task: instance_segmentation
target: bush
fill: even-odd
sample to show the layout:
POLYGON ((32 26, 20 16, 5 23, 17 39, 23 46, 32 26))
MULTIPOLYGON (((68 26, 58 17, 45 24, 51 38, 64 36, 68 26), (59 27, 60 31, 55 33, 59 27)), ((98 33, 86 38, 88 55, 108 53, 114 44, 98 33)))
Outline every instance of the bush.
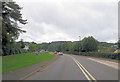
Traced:
POLYGON ((117 53, 105 53, 93 52, 81 52, 80 55, 87 56, 98 57, 102 58, 115 59, 120 59, 118 56, 120 55, 117 53))
POLYGON ((120 60, 120 53, 107 53, 93 52, 80 52, 80 55, 79 52, 63 52, 65 53, 79 55, 86 56, 97 57, 111 59, 115 59, 120 60))

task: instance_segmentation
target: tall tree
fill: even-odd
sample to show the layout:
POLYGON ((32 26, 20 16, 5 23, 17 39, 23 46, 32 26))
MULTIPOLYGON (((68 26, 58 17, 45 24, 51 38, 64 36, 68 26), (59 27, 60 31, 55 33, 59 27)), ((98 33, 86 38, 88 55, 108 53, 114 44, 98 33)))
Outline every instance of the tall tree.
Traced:
POLYGON ((77 52, 81 51, 82 45, 81 47, 81 42, 79 41, 75 41, 74 43, 73 41, 73 46, 71 48, 72 51, 77 52))
POLYGON ((22 9, 19 5, 14 2, 2 2, 2 45, 3 55, 8 55, 11 50, 10 47, 8 47, 9 44, 11 46, 14 42, 19 36, 20 33, 25 32, 25 31, 20 28, 22 27, 19 27, 17 23, 18 23, 18 22, 22 24, 26 24, 27 22, 27 20, 23 20, 22 15, 20 12, 21 8, 22 9), (9 51, 8 52, 8 53, 5 52, 9 51))
POLYGON ((87 51, 85 52, 93 51, 97 51, 98 49, 98 41, 91 36, 87 37, 89 38, 84 38, 82 41, 82 51, 87 51))

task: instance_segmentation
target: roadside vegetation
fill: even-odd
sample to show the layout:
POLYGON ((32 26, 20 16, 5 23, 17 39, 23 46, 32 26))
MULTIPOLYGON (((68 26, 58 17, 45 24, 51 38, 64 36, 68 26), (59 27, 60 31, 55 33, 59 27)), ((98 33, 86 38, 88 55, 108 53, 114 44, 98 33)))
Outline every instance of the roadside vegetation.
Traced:
POLYGON ((104 58, 115 59, 119 60, 118 59, 120 60, 119 55, 120 51, 119 53, 120 47, 118 46, 119 42, 117 43, 113 43, 101 42, 97 41, 94 37, 90 36, 88 37, 83 38, 81 41, 73 41, 75 42, 67 41, 58 41, 49 43, 45 43, 39 44, 39 48, 42 49, 44 49, 50 51, 60 51, 66 53, 78 55, 88 56, 99 57, 104 58))
POLYGON ((27 66, 37 63, 43 61, 47 60, 51 58, 55 57, 55 55, 47 53, 42 52, 42 53, 39 54, 41 55, 34 55, 34 53, 27 53, 14 55, 4 56, 2 58, 3 61, 2 62, 3 66, 2 67, 3 70, 2 71, 3 73, 13 70, 27 66))
POLYGON ((22 43, 20 42, 16 43, 16 41, 18 38, 20 34, 20 33, 24 33, 27 31, 23 30, 22 31, 22 27, 20 27, 19 28, 18 23, 20 24, 24 24, 23 25, 27 24, 27 20, 23 19, 22 16, 21 11, 22 7, 21 7, 17 4, 14 2, 1 2, 2 4, 1 3, 2 7, 1 6, 2 10, 2 16, 0 16, 0 18, 2 22, 2 51, 0 51, 1 54, 5 56, 6 55, 17 54, 22 52, 26 52, 22 49, 22 43))

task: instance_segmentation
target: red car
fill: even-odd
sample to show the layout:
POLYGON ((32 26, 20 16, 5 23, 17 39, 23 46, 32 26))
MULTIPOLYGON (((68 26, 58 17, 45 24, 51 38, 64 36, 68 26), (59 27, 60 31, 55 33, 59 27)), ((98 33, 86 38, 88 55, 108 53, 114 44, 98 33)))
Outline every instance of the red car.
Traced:
POLYGON ((55 54, 57 54, 56 50, 54 53, 55 54))

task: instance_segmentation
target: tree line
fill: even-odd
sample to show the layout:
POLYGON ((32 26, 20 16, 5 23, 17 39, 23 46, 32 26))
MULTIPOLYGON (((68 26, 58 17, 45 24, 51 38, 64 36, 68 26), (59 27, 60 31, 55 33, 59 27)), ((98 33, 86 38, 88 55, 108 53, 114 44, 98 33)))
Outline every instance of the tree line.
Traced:
POLYGON ((54 51, 66 53, 79 55, 88 56, 100 57, 105 58, 115 59, 119 59, 120 61, 119 52, 115 53, 116 50, 119 49, 120 49, 119 45, 118 47, 119 42, 117 43, 113 43, 101 42, 97 41, 94 37, 90 36, 88 37, 86 37, 80 41, 73 41, 75 42, 67 41, 58 41, 47 43, 43 43, 36 45, 37 46, 33 48, 36 49, 34 48, 42 50, 41 49, 47 50, 51 52, 55 52, 54 51))
POLYGON ((56 41, 47 43, 35 44, 29 44, 29 51, 41 50, 42 49, 52 52, 56 51, 60 52, 71 53, 78 54, 80 52, 93 52, 108 53, 112 53, 117 49, 116 45, 117 47, 117 43, 113 43, 101 42, 97 41, 94 37, 91 36, 83 38, 81 41, 73 41, 75 42, 69 41, 56 41))

